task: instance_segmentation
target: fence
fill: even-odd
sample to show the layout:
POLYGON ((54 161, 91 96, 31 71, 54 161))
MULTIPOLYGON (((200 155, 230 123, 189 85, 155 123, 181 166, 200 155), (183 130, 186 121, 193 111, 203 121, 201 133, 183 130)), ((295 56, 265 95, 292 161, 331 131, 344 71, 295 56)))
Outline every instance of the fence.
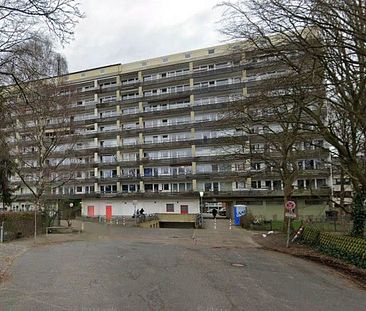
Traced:
POLYGON ((312 246, 320 251, 337 258, 342 259, 355 265, 362 268, 366 268, 366 239, 353 237, 326 232, 322 232, 314 227, 309 226, 305 226, 304 230, 300 238, 300 242, 312 246))
POLYGON ((353 224, 351 217, 347 216, 340 216, 332 218, 326 217, 312 217, 308 218, 305 220, 303 220, 303 224, 307 226, 307 227, 311 227, 319 231, 324 232, 337 232, 345 234, 349 234, 351 232, 353 224))
POLYGON ((154 220, 158 220, 158 218, 157 214, 145 214, 141 215, 138 215, 135 219, 134 215, 133 217, 129 216, 114 216, 109 219, 108 219, 104 216, 91 217, 83 216, 81 218, 82 221, 89 222, 103 223, 114 224, 124 225, 139 224, 148 221, 154 220))
MULTIPOLYGON (((0 227, 2 223, 4 225, 3 230, 3 240, 8 241, 23 237, 28 237, 34 234, 34 212, 2 212, 0 215, 0 227)), ((43 218, 41 214, 37 214, 37 233, 43 233, 44 223, 43 218)))

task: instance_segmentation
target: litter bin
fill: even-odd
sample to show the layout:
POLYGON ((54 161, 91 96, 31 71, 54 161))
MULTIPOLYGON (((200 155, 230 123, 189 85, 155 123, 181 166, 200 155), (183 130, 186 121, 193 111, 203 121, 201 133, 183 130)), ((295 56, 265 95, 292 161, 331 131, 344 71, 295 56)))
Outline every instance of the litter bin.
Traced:
POLYGON ((247 206, 245 205, 234 205, 233 208, 234 225, 240 226, 240 218, 241 216, 245 216, 247 213, 247 206))

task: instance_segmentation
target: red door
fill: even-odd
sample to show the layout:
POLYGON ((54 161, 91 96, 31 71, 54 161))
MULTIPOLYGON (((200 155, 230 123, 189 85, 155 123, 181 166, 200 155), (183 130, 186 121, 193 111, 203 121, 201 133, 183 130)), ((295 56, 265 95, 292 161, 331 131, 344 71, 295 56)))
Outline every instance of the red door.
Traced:
POLYGON ((188 205, 182 205, 180 206, 181 210, 181 214, 188 214, 188 205))
POLYGON ((94 217, 94 206, 87 206, 87 216, 90 217, 94 217))
POLYGON ((112 214, 112 207, 111 205, 107 205, 106 208, 106 220, 109 221, 111 220, 112 214))

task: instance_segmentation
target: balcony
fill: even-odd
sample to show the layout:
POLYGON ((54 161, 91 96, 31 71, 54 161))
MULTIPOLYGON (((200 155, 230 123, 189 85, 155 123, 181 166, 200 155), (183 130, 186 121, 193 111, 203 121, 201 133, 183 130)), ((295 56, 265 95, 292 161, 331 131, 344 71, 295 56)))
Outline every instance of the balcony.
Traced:
POLYGON ((145 124, 144 128, 146 129, 153 128, 165 127, 169 126, 182 125, 190 124, 193 122, 190 120, 169 120, 168 122, 164 122, 157 124, 145 124))
MULTIPOLYGON (((272 197, 283 198, 284 195, 283 190, 254 189, 240 189, 242 190, 226 191, 204 191, 205 198, 230 199, 234 200, 237 198, 270 198, 272 197)), ((303 190, 295 190, 291 197, 295 197, 293 198, 300 197, 329 197, 330 193, 330 189, 305 189, 303 190)))
POLYGON ((128 103, 132 103, 140 101, 143 97, 142 95, 136 95, 130 96, 126 95, 122 95, 122 102, 128 104, 128 103))
POLYGON ((193 73, 193 78, 198 78, 203 77, 216 75, 228 73, 232 73, 239 72, 244 69, 244 66, 240 65, 234 65, 230 64, 232 65, 218 66, 217 67, 212 69, 208 69, 194 70, 193 73))
POLYGON ((123 88, 127 87, 126 88, 130 87, 135 86, 135 87, 143 81, 139 80, 136 76, 136 78, 132 78, 127 80, 122 81, 122 88, 123 88))
POLYGON ((187 87, 181 89, 183 90, 178 90, 178 91, 162 93, 149 95, 144 95, 144 100, 151 101, 158 101, 167 99, 171 97, 173 98, 177 98, 190 95, 191 89, 189 86, 187 87))
POLYGON ((219 89, 225 87, 231 86, 234 85, 238 85, 242 84, 242 81, 238 81, 236 82, 220 82, 216 83, 213 85, 209 85, 205 86, 199 85, 193 86, 193 90, 200 90, 200 91, 208 89, 219 89))
POLYGON ((178 81, 182 80, 186 80, 190 78, 192 73, 193 72, 188 70, 179 74, 171 75, 167 74, 167 76, 165 77, 153 77, 147 78, 149 77, 144 77, 143 84, 145 86, 147 86, 156 84, 169 83, 178 81))

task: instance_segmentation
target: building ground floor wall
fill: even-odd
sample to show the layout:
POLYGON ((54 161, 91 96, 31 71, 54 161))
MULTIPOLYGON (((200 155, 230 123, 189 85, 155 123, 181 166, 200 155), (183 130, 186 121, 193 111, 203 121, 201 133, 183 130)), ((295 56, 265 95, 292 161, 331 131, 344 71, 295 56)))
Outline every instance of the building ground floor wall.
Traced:
POLYGON ((82 216, 95 217, 101 216, 104 217, 133 216, 137 210, 143 209, 145 214, 161 213, 182 214, 197 214, 200 212, 199 203, 199 199, 190 199, 186 198, 184 199, 142 199, 138 200, 104 199, 86 199, 82 200, 82 216))
MULTIPOLYGON (((244 204, 248 206, 248 210, 256 217, 261 218, 268 220, 279 220, 283 219, 284 213, 284 204, 282 198, 276 198, 272 199, 247 201, 236 200, 235 204, 244 204)), ((298 216, 298 218, 303 219, 317 218, 325 216, 325 211, 329 209, 329 202, 325 199, 298 198, 294 199, 296 206, 295 212, 298 216)))
MULTIPOLYGON (((248 205, 248 209, 254 216, 268 220, 279 220, 283 219, 284 209, 283 205, 275 204, 266 204, 265 206, 261 205, 260 206, 256 205, 248 205)), ((325 211, 329 209, 328 205, 321 205, 301 206, 301 205, 296 208, 296 213, 300 219, 313 219, 325 216, 325 211)))

